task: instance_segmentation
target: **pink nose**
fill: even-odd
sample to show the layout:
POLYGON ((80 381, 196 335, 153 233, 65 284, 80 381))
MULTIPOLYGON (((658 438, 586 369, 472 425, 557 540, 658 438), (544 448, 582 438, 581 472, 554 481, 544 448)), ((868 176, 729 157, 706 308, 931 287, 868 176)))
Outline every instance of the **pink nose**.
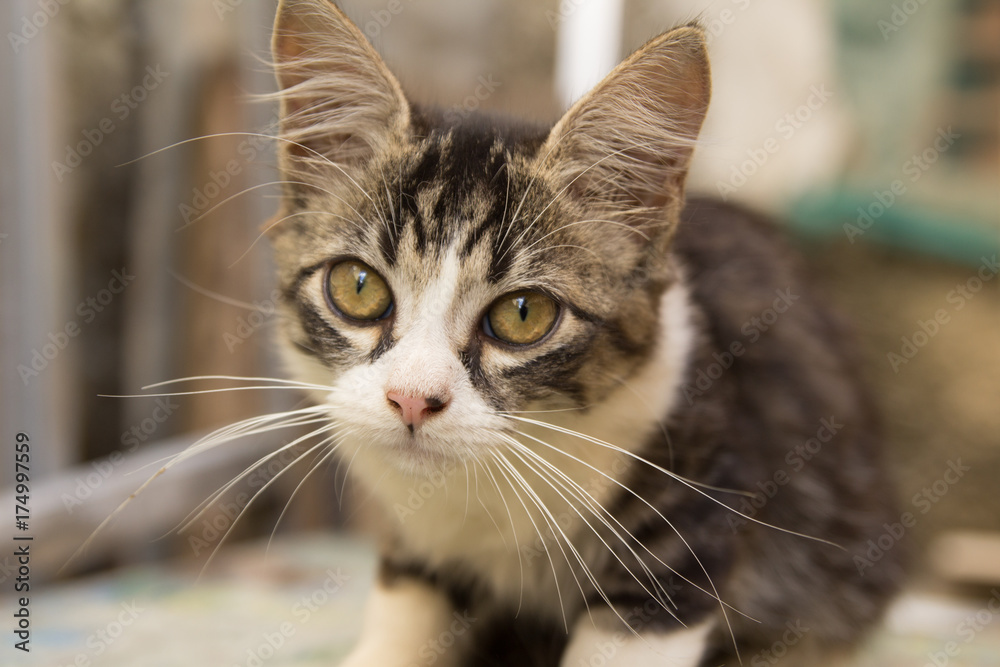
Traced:
POLYGON ((394 391, 388 391, 386 396, 390 404, 400 412, 401 419, 411 432, 434 414, 442 411, 448 406, 448 399, 436 397, 410 397, 394 391))

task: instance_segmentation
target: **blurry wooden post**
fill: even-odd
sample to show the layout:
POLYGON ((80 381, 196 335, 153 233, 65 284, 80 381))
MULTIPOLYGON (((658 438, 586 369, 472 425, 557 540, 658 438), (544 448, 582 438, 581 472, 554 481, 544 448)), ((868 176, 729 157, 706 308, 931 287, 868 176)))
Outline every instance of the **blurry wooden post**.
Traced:
MULTIPOLYGON (((254 135, 274 130, 274 105, 252 103, 251 96, 273 89, 273 77, 255 56, 266 60, 274 3, 225 4, 186 0, 182 2, 157 2, 145 4, 142 25, 149 30, 146 58, 171 72, 173 94, 161 97, 145 111, 139 156, 185 141, 194 140, 138 162, 139 180, 131 249, 134 264, 145 267, 144 288, 130 294, 126 385, 135 388, 157 381, 200 375, 278 376, 273 351, 276 302, 267 240, 259 238, 263 225, 276 207, 277 186, 257 187, 275 179, 272 140, 254 135)), ((288 392, 223 392, 182 399, 170 433, 201 431, 288 407, 302 397, 288 392)), ((284 504, 304 470, 283 476, 275 485, 274 502, 284 504)), ((307 497, 295 504, 300 518, 327 503, 307 497)), ((148 403, 135 402, 124 428, 147 417, 148 403)), ((177 388, 194 389, 234 386, 235 382, 206 382, 177 388)), ((274 450, 296 434, 291 431, 273 434, 274 450)), ((233 443, 233 475, 240 471, 240 443, 233 443)))
MULTIPOLYGON (((265 372, 267 324, 255 329, 256 311, 233 303, 269 300, 270 271, 265 241, 240 260, 256 239, 273 203, 266 188, 242 193, 259 182, 259 163, 269 163, 270 141, 237 133, 268 131, 248 114, 249 96, 256 91, 243 74, 251 50, 243 32, 251 22, 240 20, 244 7, 222 14, 214 4, 190 0, 181 2, 157 2, 145 4, 142 24, 148 31, 145 58, 171 73, 171 94, 151 99, 144 111, 138 156, 169 148, 130 167, 138 170, 138 193, 133 216, 130 254, 134 265, 143 267, 144 281, 129 296, 125 385, 134 391, 145 384, 193 375, 255 376, 265 372)), ((171 431, 200 430, 264 412, 269 404, 262 393, 241 392, 204 396, 185 402, 171 431)), ((132 405, 124 426, 141 422, 149 407, 138 401, 132 405)), ((254 27, 264 32, 267 21, 254 27)))

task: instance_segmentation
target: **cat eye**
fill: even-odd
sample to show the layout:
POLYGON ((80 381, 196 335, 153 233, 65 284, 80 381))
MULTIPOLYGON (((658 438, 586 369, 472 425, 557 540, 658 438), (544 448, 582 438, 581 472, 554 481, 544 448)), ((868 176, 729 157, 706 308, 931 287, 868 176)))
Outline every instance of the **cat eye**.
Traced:
POLYGON ((346 260, 332 265, 328 269, 325 288, 328 301, 335 311, 350 319, 362 321, 376 321, 389 315, 393 304, 392 296, 387 284, 379 274, 362 262, 355 260, 346 260))
POLYGON ((521 291, 503 296, 492 305, 483 320, 483 328, 486 334, 511 345, 526 345, 537 342, 547 335, 553 328, 560 310, 555 301, 537 292, 521 291))

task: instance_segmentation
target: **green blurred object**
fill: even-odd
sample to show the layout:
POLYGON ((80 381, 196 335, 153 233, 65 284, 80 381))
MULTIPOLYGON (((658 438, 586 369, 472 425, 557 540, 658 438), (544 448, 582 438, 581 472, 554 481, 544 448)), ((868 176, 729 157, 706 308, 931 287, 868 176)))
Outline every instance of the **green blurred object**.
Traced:
POLYGON ((979 0, 940 4, 923 0, 836 0, 831 4, 839 44, 838 67, 853 116, 855 135, 850 158, 840 183, 828 190, 813 193, 792 204, 788 213, 794 228, 807 236, 843 235, 852 242, 874 242, 975 266, 1000 249, 1000 0, 979 0), (879 193, 889 194, 895 183, 901 193, 885 206, 879 193), (952 138, 945 144, 935 142, 944 132, 952 138), (921 164, 921 155, 932 158, 921 164))
POLYGON ((866 210, 874 200, 855 193, 843 191, 806 197, 794 204, 788 214, 793 230, 808 238, 827 238, 841 235, 852 242, 875 242, 914 252, 974 266, 982 263, 984 257, 1000 252, 1000 232, 986 228, 978 220, 953 217, 943 214, 900 207, 890 207, 865 229, 859 221, 861 211, 866 210))

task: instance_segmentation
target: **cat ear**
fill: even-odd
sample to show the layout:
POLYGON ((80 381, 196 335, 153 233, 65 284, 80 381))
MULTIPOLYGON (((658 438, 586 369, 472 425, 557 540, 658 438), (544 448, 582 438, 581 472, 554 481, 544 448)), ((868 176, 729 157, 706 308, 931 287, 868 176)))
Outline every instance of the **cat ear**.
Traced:
POLYGON ((653 39, 627 59, 578 102, 556 123, 539 155, 566 195, 582 200, 583 205, 636 228, 650 238, 671 236, 658 230, 671 227, 680 212, 687 169, 710 99, 710 76, 704 33, 697 27, 685 25, 653 39))
POLYGON ((284 171, 302 176, 318 172, 334 179, 369 160, 391 137, 404 134, 409 126, 409 105, 398 82, 360 30, 330 0, 281 0, 275 21, 272 48, 280 91, 278 95, 281 104, 279 153, 284 171))

